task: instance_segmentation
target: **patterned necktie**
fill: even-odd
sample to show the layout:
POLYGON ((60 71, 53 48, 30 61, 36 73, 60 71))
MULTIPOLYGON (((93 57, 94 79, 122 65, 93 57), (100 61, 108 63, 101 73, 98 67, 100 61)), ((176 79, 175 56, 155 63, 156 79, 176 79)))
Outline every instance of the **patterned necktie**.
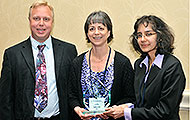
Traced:
POLYGON ((45 47, 45 45, 38 45, 39 52, 36 59, 36 75, 35 73, 36 78, 35 93, 34 101, 34 105, 39 112, 42 112, 45 108, 47 105, 48 98, 47 87, 46 69, 46 67, 45 58, 43 53, 44 52, 42 52, 45 47))

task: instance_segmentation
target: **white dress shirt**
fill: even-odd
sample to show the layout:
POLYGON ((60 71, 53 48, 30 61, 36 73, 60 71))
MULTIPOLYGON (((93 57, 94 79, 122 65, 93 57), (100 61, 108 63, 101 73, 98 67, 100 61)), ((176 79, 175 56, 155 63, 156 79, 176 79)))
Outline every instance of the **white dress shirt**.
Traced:
POLYGON ((59 100, 58 96, 56 83, 55 70, 54 57, 52 44, 52 40, 51 35, 45 42, 41 43, 40 43, 30 36, 30 38, 32 46, 33 53, 35 66, 36 68, 36 58, 39 51, 37 47, 39 45, 43 45, 45 44, 46 46, 43 51, 45 57, 46 67, 47 82, 48 96, 48 101, 47 105, 44 110, 40 113, 36 108, 35 111, 34 117, 46 118, 50 118, 51 116, 55 116, 59 114, 59 100))

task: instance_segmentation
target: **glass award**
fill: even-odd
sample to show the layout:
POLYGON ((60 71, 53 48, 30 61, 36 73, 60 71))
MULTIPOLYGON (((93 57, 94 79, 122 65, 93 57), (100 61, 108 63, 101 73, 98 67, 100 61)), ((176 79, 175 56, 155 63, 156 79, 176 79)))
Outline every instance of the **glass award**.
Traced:
MULTIPOLYGON (((105 106, 105 98, 89 98, 89 107, 85 105, 85 107, 89 110, 84 112, 83 113, 83 114, 87 114, 85 113, 93 115, 100 114, 104 113, 105 112, 105 108, 109 106, 110 104, 111 99, 111 95, 109 91, 108 95, 109 99, 109 103, 105 106)), ((85 101, 84 97, 83 100, 85 101)))
POLYGON ((104 104, 105 98, 89 98, 89 111, 86 113, 94 115, 97 114, 103 114, 101 113, 105 112, 105 106, 104 108, 105 105, 104 104))
POLYGON ((105 108, 106 108, 110 105, 111 101, 111 94, 110 90, 106 88, 102 82, 97 78, 93 77, 95 81, 96 80, 101 86, 102 87, 97 87, 99 86, 95 84, 97 83, 93 83, 91 87, 85 91, 83 93, 83 102, 85 106, 85 107, 88 111, 83 112, 83 114, 90 114, 92 115, 101 114, 105 112, 105 108), (92 97, 87 98, 89 99, 85 99, 86 93, 92 93, 90 94, 94 96, 92 97), (103 88, 104 88, 104 92, 105 92, 104 96, 101 96, 100 93, 100 89, 103 88), (106 103, 104 102, 107 101, 106 103))

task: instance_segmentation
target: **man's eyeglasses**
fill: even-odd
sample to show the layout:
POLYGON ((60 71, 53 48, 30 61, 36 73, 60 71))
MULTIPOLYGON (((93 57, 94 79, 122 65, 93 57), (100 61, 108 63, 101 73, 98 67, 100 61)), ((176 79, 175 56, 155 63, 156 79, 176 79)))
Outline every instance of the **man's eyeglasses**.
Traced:
POLYGON ((145 32, 144 34, 140 33, 135 34, 134 36, 136 40, 141 40, 142 38, 143 37, 148 38, 152 36, 153 35, 157 34, 157 32, 145 32))

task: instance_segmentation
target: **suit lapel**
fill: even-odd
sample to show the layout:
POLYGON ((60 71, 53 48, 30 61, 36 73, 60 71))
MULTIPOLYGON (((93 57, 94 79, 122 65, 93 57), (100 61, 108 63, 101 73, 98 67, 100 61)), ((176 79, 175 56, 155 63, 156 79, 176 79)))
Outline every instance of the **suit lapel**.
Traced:
POLYGON ((136 66, 139 68, 135 70, 139 70, 134 72, 137 73, 139 74, 135 74, 136 80, 138 81, 136 81, 139 87, 142 81, 143 83, 144 79, 146 70, 146 67, 143 63, 142 69, 140 66, 136 66))
POLYGON ((139 65, 138 63, 138 66, 135 66, 139 68, 135 69, 135 84, 134 82, 135 86, 134 86, 136 90, 135 89, 136 92, 135 93, 138 101, 139 99, 140 101, 140 86, 143 81, 144 83, 144 79, 146 70, 146 67, 143 63, 142 69, 139 65))
POLYGON ((160 70, 155 64, 154 66, 152 66, 151 70, 148 77, 146 84, 148 86, 154 79, 158 74, 160 70))
POLYGON ((31 38, 28 38, 25 43, 24 43, 22 47, 21 52, 29 68, 34 79, 35 79, 35 70, 34 59, 33 55, 32 50, 30 39, 31 38))
POLYGON ((58 80, 59 72, 59 68, 61 67, 59 67, 61 63, 62 54, 64 53, 60 52, 64 50, 62 50, 63 48, 63 46, 62 48, 60 43, 57 42, 59 41, 55 41, 57 40, 52 37, 53 52, 54 54, 55 70, 56 79, 58 80))

